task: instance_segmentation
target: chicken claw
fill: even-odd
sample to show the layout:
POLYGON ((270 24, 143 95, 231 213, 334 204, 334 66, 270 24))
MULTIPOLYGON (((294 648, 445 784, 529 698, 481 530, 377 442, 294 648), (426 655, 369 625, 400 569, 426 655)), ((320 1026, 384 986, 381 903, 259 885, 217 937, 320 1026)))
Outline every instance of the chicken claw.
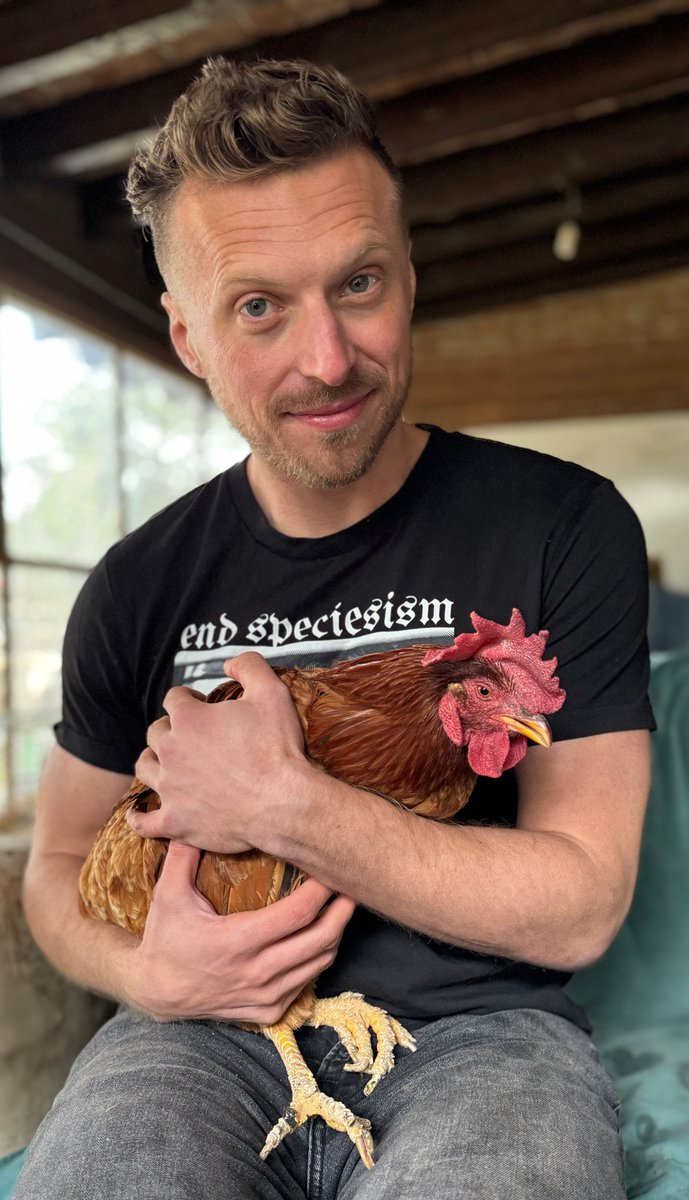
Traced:
POLYGON ((293 1095, 290 1106, 269 1133, 260 1154, 261 1159, 265 1159, 270 1152, 291 1132, 311 1117, 320 1116, 331 1128, 347 1133, 357 1148, 365 1167, 370 1168, 374 1165, 373 1156, 373 1140, 370 1132, 371 1124, 367 1119, 355 1116, 343 1103, 319 1091, 314 1079, 314 1090, 310 1094, 304 1089, 293 1095))
POLYGON ((292 1092, 291 1104, 269 1133, 260 1154, 262 1160, 289 1134, 313 1116, 319 1116, 333 1129, 347 1133, 357 1148, 364 1164, 368 1169, 373 1166, 373 1140, 370 1132, 371 1126, 367 1119, 355 1116, 345 1105, 320 1091, 313 1075, 301 1055, 293 1032, 285 1024, 262 1028, 264 1032, 275 1044, 286 1068, 292 1092))
POLYGON ((416 1049, 415 1040, 402 1024, 383 1010, 368 1003, 359 993, 346 992, 334 997, 317 999, 313 1010, 306 1024, 317 1027, 326 1024, 335 1030, 352 1061, 344 1067, 345 1071, 367 1072, 371 1077, 363 1090, 365 1095, 370 1095, 379 1082, 394 1066, 394 1048, 397 1044, 411 1051, 416 1049), (371 1038, 371 1032, 376 1034, 376 1051, 374 1055, 371 1038))

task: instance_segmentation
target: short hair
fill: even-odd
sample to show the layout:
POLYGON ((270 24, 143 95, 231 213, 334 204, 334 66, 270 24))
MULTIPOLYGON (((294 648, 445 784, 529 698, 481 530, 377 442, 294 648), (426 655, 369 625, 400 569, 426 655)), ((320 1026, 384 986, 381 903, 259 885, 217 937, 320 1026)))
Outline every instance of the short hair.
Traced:
POLYGON ((174 103, 167 120, 149 146, 135 155, 128 174, 127 195, 135 216, 151 229, 158 259, 164 246, 167 222, 173 198, 183 181, 233 182, 262 178, 284 170, 294 169, 347 148, 364 147, 376 157, 391 178, 396 199, 401 208, 401 175, 377 134, 375 111, 372 102, 336 69, 302 60, 235 62, 220 57, 207 60, 200 75, 174 103))

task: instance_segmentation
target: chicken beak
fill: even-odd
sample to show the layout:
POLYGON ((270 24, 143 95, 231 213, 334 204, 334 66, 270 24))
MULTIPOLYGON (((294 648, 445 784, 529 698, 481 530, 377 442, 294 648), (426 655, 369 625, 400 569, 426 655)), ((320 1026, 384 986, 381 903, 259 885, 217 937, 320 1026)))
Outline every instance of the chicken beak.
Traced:
POLYGON ((539 745, 548 748, 552 743, 552 735, 549 725, 543 716, 533 716, 518 718, 503 713, 499 718, 511 730, 526 737, 539 745))

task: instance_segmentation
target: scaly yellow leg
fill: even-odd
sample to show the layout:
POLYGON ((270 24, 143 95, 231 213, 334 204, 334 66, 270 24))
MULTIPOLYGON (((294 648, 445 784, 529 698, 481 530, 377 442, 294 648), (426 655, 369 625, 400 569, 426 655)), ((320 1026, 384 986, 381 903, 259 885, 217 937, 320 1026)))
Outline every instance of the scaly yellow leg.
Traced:
POLYGON ((262 1027, 264 1034, 272 1040, 278 1051, 285 1067, 292 1092, 290 1106, 269 1133, 259 1156, 263 1159, 290 1133, 311 1117, 320 1116, 332 1128, 346 1133, 356 1146, 367 1169, 373 1166, 373 1141, 370 1131, 370 1122, 364 1118, 355 1116, 345 1105, 320 1091, 315 1078, 303 1058, 297 1044, 294 1033, 285 1023, 262 1027))

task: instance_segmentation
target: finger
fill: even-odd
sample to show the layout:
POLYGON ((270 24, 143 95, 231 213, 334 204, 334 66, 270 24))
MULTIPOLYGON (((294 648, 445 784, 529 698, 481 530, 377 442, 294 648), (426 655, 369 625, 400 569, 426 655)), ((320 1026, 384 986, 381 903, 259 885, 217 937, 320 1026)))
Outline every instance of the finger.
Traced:
POLYGON ((158 719, 149 726, 147 734, 147 738, 148 746, 155 750, 156 745, 160 745, 160 740, 162 736, 170 731, 171 727, 170 719, 167 715, 158 719))
POLYGON ((289 935, 271 949, 277 964, 289 966, 313 961, 317 957, 320 963, 319 970, 333 961, 346 927, 353 914, 356 905, 349 897, 337 896, 319 914, 310 924, 289 935))
POLYGON ((272 1007, 278 1006, 279 1014, 256 1010, 253 1014, 244 1013, 243 1019, 251 1019, 263 1024, 276 1022, 309 982, 314 980, 334 962, 340 942, 342 929, 335 938, 328 938, 326 944, 320 936, 316 948, 301 943, 313 940, 312 926, 271 948, 271 974, 266 980, 265 987, 274 993, 275 998, 272 1007))
POLYGON ((257 950, 273 945, 310 926, 317 917, 333 893, 328 887, 313 879, 309 879, 291 894, 260 910, 254 910, 255 927, 253 931, 254 944, 257 950))
POLYGON ((294 934, 292 939, 296 948, 300 942, 309 947, 309 953, 319 952, 319 948, 327 950, 337 946, 342 938, 345 929, 352 917, 356 907, 356 903, 346 896, 336 896, 319 914, 309 926, 294 934))
POLYGON ((277 997, 273 1005, 264 1006, 256 1005, 242 1009, 240 1017, 236 1012, 228 1011, 225 1019, 234 1020, 249 1020, 259 1024, 273 1024, 280 1020, 294 1000, 300 996, 307 984, 311 983, 333 963, 333 951, 329 953, 319 954, 312 959, 289 970, 280 978, 275 989, 277 997))
POLYGON ((197 848, 178 842, 170 841, 167 854, 160 873, 157 886, 163 881, 163 890, 183 891, 195 888, 196 879, 201 852, 197 848))
POLYGON ((196 691, 186 686, 179 685, 169 689, 163 700, 163 706, 166 711, 171 717, 175 711, 184 705, 191 703, 205 703, 205 698, 196 691))
POLYGON ((340 927, 342 931, 350 921, 357 907, 356 901, 349 897, 341 894, 335 896, 331 903, 322 910, 317 920, 334 927, 340 927))
POLYGON ((245 690, 252 685, 277 679, 275 673, 262 655, 254 651, 247 651, 233 658, 224 661, 223 667, 225 674, 230 678, 241 684, 245 690))
POLYGON ((161 808, 147 812, 140 811, 133 806, 126 812, 126 819, 130 828, 141 837, 152 838, 163 838, 170 837, 170 830, 164 828, 165 817, 161 808))
POLYGON ((147 746, 142 752, 135 765, 135 772, 138 779, 147 786, 156 790, 156 785, 160 768, 159 761, 154 751, 147 746))

